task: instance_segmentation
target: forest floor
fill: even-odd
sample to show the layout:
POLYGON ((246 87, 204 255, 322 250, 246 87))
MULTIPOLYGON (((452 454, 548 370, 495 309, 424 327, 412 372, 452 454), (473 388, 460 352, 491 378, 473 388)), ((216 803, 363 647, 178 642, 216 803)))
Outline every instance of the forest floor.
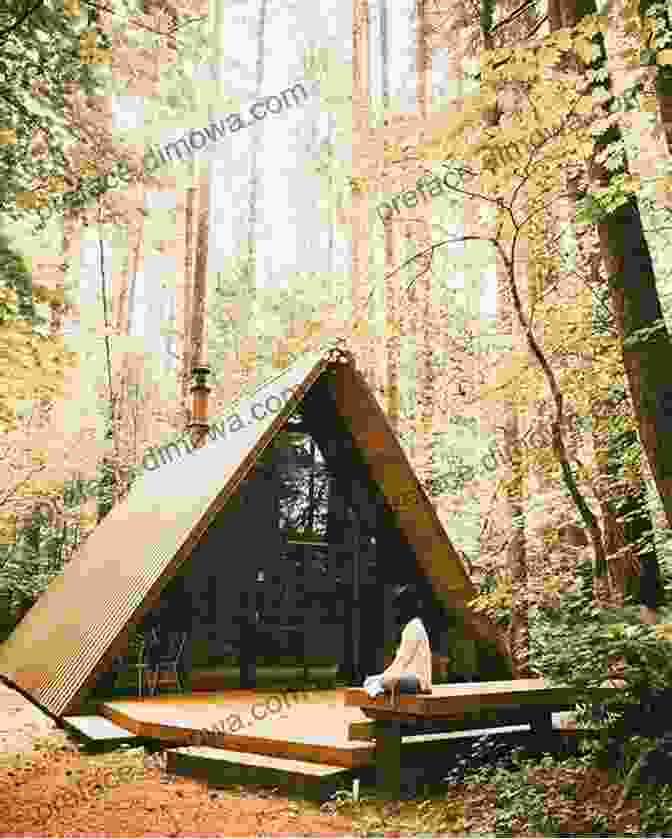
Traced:
POLYGON ((502 784, 449 785, 435 794, 398 803, 385 803, 363 794, 361 802, 353 803, 348 795, 321 805, 252 786, 215 788, 194 780, 167 775, 163 770, 165 757, 161 752, 151 755, 143 748, 126 748, 95 755, 81 751, 69 737, 19 694, 0 684, 0 836, 70 837, 89 836, 340 836, 613 835, 636 835, 639 831, 639 807, 636 800, 616 809, 622 786, 610 783, 605 772, 581 768, 535 766, 522 785, 510 787, 511 806, 506 808, 506 824, 502 824, 502 784))

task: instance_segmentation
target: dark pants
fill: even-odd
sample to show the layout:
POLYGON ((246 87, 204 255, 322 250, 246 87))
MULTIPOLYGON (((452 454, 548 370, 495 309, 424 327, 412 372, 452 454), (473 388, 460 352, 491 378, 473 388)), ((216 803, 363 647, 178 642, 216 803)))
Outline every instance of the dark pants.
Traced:
POLYGON ((416 676, 413 674, 402 673, 399 677, 397 692, 407 694, 417 694, 420 690, 420 684, 416 676))

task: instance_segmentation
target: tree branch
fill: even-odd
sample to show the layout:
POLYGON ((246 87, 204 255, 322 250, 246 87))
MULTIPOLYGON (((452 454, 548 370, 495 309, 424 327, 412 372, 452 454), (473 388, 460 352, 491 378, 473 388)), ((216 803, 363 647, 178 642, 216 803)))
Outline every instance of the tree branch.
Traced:
POLYGON ((20 488, 30 481, 34 474, 46 468, 46 464, 43 464, 32 470, 27 476, 6 492, 0 497, 0 507, 7 503, 16 493, 20 488))
MULTIPOLYGON (((158 35, 163 37, 172 38, 175 43, 174 33, 183 27, 195 22, 202 20, 207 19, 207 16, 199 16, 185 21, 181 24, 173 26, 169 31, 165 32, 156 29, 141 23, 135 19, 129 18, 128 22, 137 27, 158 35)), ((99 11, 103 11, 114 16, 119 14, 108 6, 95 2, 95 0, 83 0, 87 5, 99 11)))
POLYGON ((535 5, 536 0, 527 0, 524 3, 511 13, 508 17, 494 25, 490 30, 490 35, 502 27, 512 22, 516 19, 531 7, 535 5))

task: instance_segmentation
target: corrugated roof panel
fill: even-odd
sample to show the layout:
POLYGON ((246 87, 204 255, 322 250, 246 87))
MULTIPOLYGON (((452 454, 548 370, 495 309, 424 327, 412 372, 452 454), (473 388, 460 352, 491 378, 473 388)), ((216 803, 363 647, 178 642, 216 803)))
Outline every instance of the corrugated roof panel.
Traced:
POLYGON ((44 593, 0 649, 0 673, 30 695, 41 706, 57 717, 63 714, 131 618, 146 612, 146 598, 173 574, 256 459, 257 451, 264 447, 295 407, 296 400, 286 401, 292 388, 303 394, 327 365, 323 352, 309 356, 234 406, 244 426, 224 439, 209 440, 205 446, 139 476, 126 499, 118 504, 92 533, 86 543, 44 593))

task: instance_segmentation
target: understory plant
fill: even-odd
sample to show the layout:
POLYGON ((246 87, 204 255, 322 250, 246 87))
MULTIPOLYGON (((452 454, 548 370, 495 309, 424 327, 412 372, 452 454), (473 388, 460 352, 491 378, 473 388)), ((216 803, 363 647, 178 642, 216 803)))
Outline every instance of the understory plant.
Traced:
POLYGON ((661 824, 658 811, 650 799, 651 786, 663 784, 669 779, 672 766, 672 738, 665 733, 672 730, 669 706, 672 695, 672 616, 670 608, 661 610, 659 623, 652 626, 641 622, 637 605, 627 605, 619 609, 603 609, 595 604, 585 589, 578 587, 576 591, 563 595, 556 609, 534 609, 531 637, 531 652, 535 668, 551 681, 571 686, 584 693, 579 722, 600 729, 600 736, 590 748, 591 765, 609 769, 624 785, 623 800, 637 790, 643 793, 642 806, 651 810, 649 821, 661 824), (595 696, 594 690, 608 682, 616 688, 607 698, 595 696))
POLYGON ((569 685, 583 691, 588 702, 592 701, 592 691, 615 679, 616 692, 606 701, 606 705, 640 704, 649 705, 660 693, 672 688, 672 609, 661 610, 659 623, 652 626, 641 622, 638 606, 629 604, 617 609, 605 609, 595 604, 583 588, 562 595, 557 608, 536 608, 531 611, 531 656, 535 669, 554 682, 569 685))

